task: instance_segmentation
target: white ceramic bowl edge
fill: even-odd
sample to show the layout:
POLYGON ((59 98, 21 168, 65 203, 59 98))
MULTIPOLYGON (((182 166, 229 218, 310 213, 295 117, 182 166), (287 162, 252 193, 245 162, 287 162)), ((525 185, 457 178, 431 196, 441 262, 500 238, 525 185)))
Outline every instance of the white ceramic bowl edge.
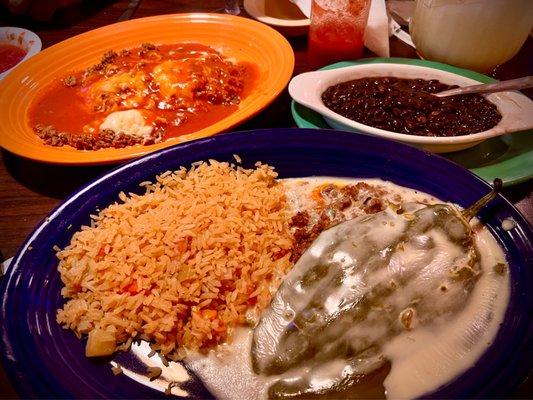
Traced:
POLYGON ((289 93, 295 101, 321 114, 329 125, 336 129, 361 131, 370 134, 408 143, 435 152, 448 152, 460 150, 473 146, 484 140, 507 133, 526 130, 533 128, 533 102, 523 95, 517 92, 505 92, 488 95, 487 99, 496 104, 502 116, 500 123, 490 130, 469 135, 450 137, 430 137, 402 134, 371 127, 346 118, 334 112, 325 106, 321 99, 321 95, 328 87, 345 81, 367 77, 380 77, 391 76, 410 79, 437 79, 443 83, 464 86, 475 84, 480 82, 448 72, 426 67, 409 65, 384 63, 376 63, 346 67, 337 69, 309 72, 294 77, 289 84, 289 93))

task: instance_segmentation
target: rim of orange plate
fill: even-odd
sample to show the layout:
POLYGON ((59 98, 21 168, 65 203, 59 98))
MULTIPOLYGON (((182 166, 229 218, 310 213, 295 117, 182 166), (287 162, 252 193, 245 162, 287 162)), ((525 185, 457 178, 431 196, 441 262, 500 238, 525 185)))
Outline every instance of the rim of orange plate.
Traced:
POLYGON ((19 65, 0 84, 0 146, 16 155, 42 162, 75 165, 85 165, 114 163, 142 156, 162 148, 227 131, 257 114, 266 107, 283 91, 292 75, 294 67, 294 54, 290 44, 283 36, 271 27, 251 19, 231 15, 206 13, 188 13, 146 17, 113 24, 84 33, 65 40, 48 48, 19 65), (163 142, 147 146, 138 145, 119 149, 111 148, 87 151, 75 149, 69 146, 57 147, 45 145, 30 126, 28 112, 32 103, 41 90, 45 90, 53 80, 71 71, 78 71, 98 62, 105 52, 112 49, 119 50, 138 46, 145 42, 157 44, 187 42, 195 42, 208 45, 220 51, 227 57, 254 63, 258 67, 259 75, 256 85, 248 96, 241 101, 239 109, 225 118, 197 132, 169 139, 163 142))

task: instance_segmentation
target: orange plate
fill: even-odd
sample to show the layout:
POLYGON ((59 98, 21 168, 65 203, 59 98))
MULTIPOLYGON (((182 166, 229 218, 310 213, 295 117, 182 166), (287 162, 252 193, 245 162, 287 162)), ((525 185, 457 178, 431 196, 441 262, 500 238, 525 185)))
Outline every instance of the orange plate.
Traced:
POLYGON ((136 157, 185 141, 213 135, 233 127, 256 114, 273 101, 286 86, 292 74, 294 66, 294 54, 290 45, 285 38, 270 27, 250 19, 222 14, 199 14, 176 14, 136 19, 103 27, 68 39, 45 50, 23 63, 12 72, 0 84, 0 146, 18 155, 40 161, 53 163, 86 165, 116 162, 136 157), (237 111, 208 127, 187 135, 169 139, 164 142, 148 146, 135 146, 119 149, 108 148, 95 151, 77 150, 68 146, 60 147, 47 146, 38 138, 29 125, 28 110, 36 94, 55 78, 71 71, 80 70, 98 62, 105 51, 135 47, 145 42, 157 44, 184 42, 195 42, 208 45, 222 52, 224 56, 254 63, 258 66, 259 74, 256 87, 241 103, 237 111))

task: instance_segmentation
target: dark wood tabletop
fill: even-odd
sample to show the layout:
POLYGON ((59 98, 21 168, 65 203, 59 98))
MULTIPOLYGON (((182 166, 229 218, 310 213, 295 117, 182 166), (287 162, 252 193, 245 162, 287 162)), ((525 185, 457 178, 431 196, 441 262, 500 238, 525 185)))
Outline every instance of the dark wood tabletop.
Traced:
MULTIPOLYGON (((0 256, 6 259, 15 255, 19 246, 41 219, 69 194, 85 183, 114 167, 113 166, 75 167, 44 164, 18 157, 2 149, 0 156, 0 256)), ((224 1, 204 0, 193 1, 167 0, 110 1, 95 0, 83 2, 57 12, 51 21, 43 22, 33 20, 26 16, 13 17, 0 6, 0 25, 24 27, 37 33, 42 41, 43 49, 70 37, 87 31, 123 20, 163 14, 191 12, 222 12, 224 1)), ((290 112, 290 97, 285 90, 274 102, 257 116, 240 126, 237 130, 284 127, 296 127, 290 112)), ((517 55, 511 60, 490 73, 496 79, 509 79, 533 74, 533 40, 531 36, 517 55)), ((530 181, 504 189, 504 194, 520 211, 531 224, 533 220, 532 182, 530 181)), ((295 75, 310 70, 306 57, 307 37, 289 38, 295 54, 295 75)), ((417 58, 413 49, 397 40, 391 39, 391 56, 417 58)), ((0 398, 17 397, 0 366, 0 398)), ((530 397, 529 385, 521 388, 513 397, 530 397)), ((247 17, 241 1, 241 16, 247 17)), ((374 56, 368 50, 364 56, 374 56)), ((533 91, 528 91, 527 96, 532 97, 533 91)))

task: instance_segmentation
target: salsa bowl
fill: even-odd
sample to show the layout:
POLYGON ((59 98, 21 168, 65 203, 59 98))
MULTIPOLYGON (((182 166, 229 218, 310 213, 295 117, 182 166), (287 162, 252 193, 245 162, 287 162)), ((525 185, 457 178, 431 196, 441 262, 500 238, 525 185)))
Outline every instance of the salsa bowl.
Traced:
POLYGON ((0 81, 3 79, 21 63, 32 57, 34 55, 40 52, 42 45, 41 41, 36 34, 26 29, 15 27, 2 27, 0 30, 0 43, 4 43, 21 48, 25 53, 24 57, 16 64, 12 67, 0 74, 0 81))

